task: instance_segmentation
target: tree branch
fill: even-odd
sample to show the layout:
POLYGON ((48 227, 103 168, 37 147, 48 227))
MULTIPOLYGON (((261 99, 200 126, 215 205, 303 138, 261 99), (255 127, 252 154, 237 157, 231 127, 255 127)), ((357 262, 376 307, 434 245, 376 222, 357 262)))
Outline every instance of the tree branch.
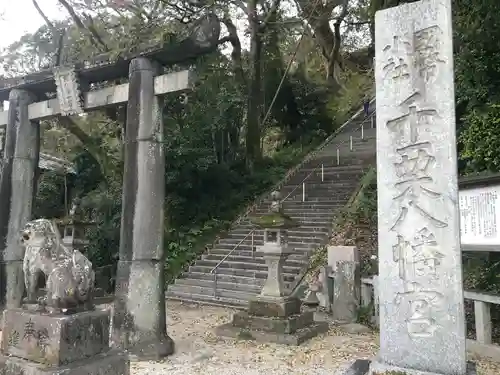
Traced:
POLYGON ((279 6, 280 6, 281 0, 274 0, 265 18, 260 25, 260 28, 261 30, 265 28, 269 22, 275 15, 278 10, 279 6))
POLYGON ((237 76, 245 86, 246 84, 246 80, 245 75, 243 70, 242 57, 242 49, 240 40, 237 33, 237 29, 235 25, 227 13, 221 21, 226 27, 228 31, 228 35, 227 39, 231 44, 233 49, 231 53, 231 57, 233 64, 233 68, 237 76))
POLYGON ((53 31, 55 30, 55 26, 54 25, 48 18, 40 7, 37 1, 36 0, 32 0, 32 2, 35 8, 39 14, 44 20, 48 27, 53 31))
POLYGON ((100 51, 109 52, 110 50, 96 31, 95 29, 92 30, 86 27, 71 5, 65 0, 57 0, 68 12, 78 28, 88 33, 90 37, 90 41, 94 47, 100 51))
POLYGON ((58 38, 56 49, 55 60, 54 62, 55 66, 59 66, 61 62, 63 45, 64 41, 65 31, 59 31, 55 26, 49 19, 45 14, 41 8, 36 0, 32 0, 33 5, 41 17, 42 17, 52 33, 53 39, 53 43, 55 44, 58 38))

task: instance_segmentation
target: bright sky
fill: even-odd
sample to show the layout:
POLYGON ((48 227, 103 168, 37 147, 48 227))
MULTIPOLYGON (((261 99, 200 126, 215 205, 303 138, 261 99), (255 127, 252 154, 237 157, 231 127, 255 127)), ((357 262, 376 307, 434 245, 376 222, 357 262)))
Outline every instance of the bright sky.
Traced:
MULTIPOLYGON (((33 5, 32 0, 3 0, 0 2, 9 4, 0 4, 0 49, 7 46, 18 39, 27 32, 34 32, 45 23, 33 5)), ((64 14, 57 5, 57 0, 40 0, 38 2, 49 19, 59 19, 64 17, 64 14)))

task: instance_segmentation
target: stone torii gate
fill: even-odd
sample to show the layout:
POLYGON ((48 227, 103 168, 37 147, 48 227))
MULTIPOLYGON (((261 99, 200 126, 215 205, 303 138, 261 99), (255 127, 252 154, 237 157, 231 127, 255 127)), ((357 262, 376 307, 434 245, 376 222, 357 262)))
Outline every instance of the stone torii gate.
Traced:
POLYGON ((9 81, 0 88, 0 103, 9 100, 9 111, 0 111, 0 127, 6 124, 6 134, 3 170, 0 179, 0 244, 7 275, 6 308, 21 307, 24 290, 22 264, 23 250, 19 243, 19 231, 31 217, 36 181, 35 169, 38 164, 40 143, 39 121, 58 116, 67 116, 126 103, 127 111, 124 144, 124 167, 121 232, 113 320, 113 342, 118 348, 126 349, 142 358, 158 358, 171 354, 175 347, 167 334, 164 289, 164 234, 165 158, 161 143, 163 132, 162 114, 163 106, 162 96, 171 93, 179 94, 192 88, 193 73, 188 70, 162 75, 161 67, 189 61, 201 55, 215 51, 219 42, 220 24, 216 16, 210 15, 198 21, 189 37, 181 42, 161 48, 152 48, 138 55, 112 62, 103 62, 102 55, 98 63, 92 62, 74 67, 59 67, 9 81), (81 93, 79 88, 105 81, 111 81, 128 76, 129 83, 81 93), (55 99, 37 101, 48 93, 58 93, 55 99))

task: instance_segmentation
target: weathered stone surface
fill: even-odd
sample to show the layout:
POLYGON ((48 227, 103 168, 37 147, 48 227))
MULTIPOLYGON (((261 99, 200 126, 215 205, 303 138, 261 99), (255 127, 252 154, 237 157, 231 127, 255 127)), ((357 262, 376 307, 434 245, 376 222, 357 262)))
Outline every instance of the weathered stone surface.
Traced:
POLYGON ((257 316, 272 317, 280 317, 285 318, 290 316, 299 314, 301 309, 301 301, 297 298, 291 297, 271 298, 267 298, 259 296, 249 302, 249 306, 248 310, 249 314, 257 316))
MULTIPOLYGON (((412 370, 384 365, 376 362, 364 359, 359 359, 337 371, 334 375, 442 375, 440 374, 412 370)), ((466 375, 477 375, 476 367, 474 363, 468 361, 466 375)))
POLYGON ((44 310, 48 307, 50 311, 60 313, 64 309, 74 311, 89 310, 93 308, 92 301, 95 277, 91 262, 78 250, 70 250, 63 245, 59 230, 55 222, 44 219, 38 219, 26 223, 20 236, 22 245, 25 249, 23 265, 24 279, 27 292, 28 303, 37 303, 38 283, 40 273, 46 277, 46 296, 38 300, 44 310))
POLYGON ((298 330, 291 334, 281 333, 277 333, 255 330, 250 330, 245 328, 235 327, 231 322, 220 326, 215 329, 215 332, 218 336, 238 339, 243 340, 254 340, 258 342, 269 343, 274 343, 288 345, 298 345, 322 333, 328 332, 329 327, 327 322, 315 322, 307 327, 298 330))
POLYGON ((346 261, 359 262, 359 253, 358 249, 354 246, 328 246, 327 248, 328 266, 335 272, 337 265, 338 261, 346 261))
POLYGON ((371 333, 372 331, 370 328, 364 325, 356 323, 351 323, 347 324, 343 324, 338 327, 345 332, 352 334, 362 334, 371 333))
POLYGON ((278 318, 254 316, 248 314, 247 312, 241 311, 234 314, 232 322, 233 326, 253 330, 259 330, 269 332, 289 334, 295 333, 296 331, 309 325, 314 322, 314 311, 308 311, 286 318, 278 318))
POLYGON ((351 364, 344 367, 335 372, 335 375, 366 375, 368 372, 371 360, 362 359, 358 359, 351 364))
POLYGON ((257 246, 256 251, 262 255, 268 267, 268 274, 264 285, 261 291, 260 296, 273 298, 282 297, 286 294, 283 275, 283 267, 286 260, 291 253, 293 253, 293 249, 288 246, 287 241, 287 234, 286 229, 270 229, 266 228, 264 231, 264 244, 261 246, 257 246))
MULTIPOLYGON (((19 233, 25 224, 31 219, 33 200, 36 189, 36 171, 39 159, 40 139, 40 130, 39 123, 29 120, 28 106, 33 100, 32 95, 26 91, 18 90, 11 90, 9 100, 9 122, 7 136, 7 144, 6 157, 12 157, 4 167, 9 172, 6 177, 8 180, 2 181, 2 190, 10 182, 10 189, 4 190, 5 196, 2 191, 2 199, 10 199, 10 203, 4 202, 8 211, 0 211, 2 217, 2 225, 9 224, 1 230, 7 237, 1 236, 6 245, 3 259, 6 263, 6 308, 15 308, 21 306, 24 287, 22 272, 22 261, 24 254, 24 250, 21 245, 19 233), (14 130, 16 134, 13 140, 14 130)), ((0 246, 3 248, 3 242, 0 246)))
MULTIPOLYGON (((129 83, 125 83, 119 85, 108 87, 102 89, 84 93, 84 101, 83 105, 85 110, 94 110, 100 107, 104 107, 126 103, 128 99, 129 87, 129 83)), ((174 92, 182 92, 191 89, 195 80, 196 75, 191 71, 187 71, 174 72, 156 77, 154 83, 155 91, 155 95, 163 95, 174 92)), ((29 105, 29 116, 30 120, 46 119, 57 116, 62 112, 57 99, 50 99, 45 101, 36 102, 29 105)), ((4 125, 8 123, 8 118, 7 111, 0 111, 0 126, 4 125)))
MULTIPOLYGON (((418 370, 392 366, 382 363, 373 360, 370 364, 370 368, 367 374, 370 375, 442 375, 442 373, 431 372, 423 370, 418 370)), ((471 362, 466 362, 466 369, 463 375, 477 375, 477 372, 475 364, 471 362)), ((448 372, 452 375, 454 373, 448 372)))
POLYGON ((32 361, 48 365, 61 365, 91 357, 109 350, 109 327, 110 315, 108 310, 98 310, 66 315, 59 315, 53 316, 46 314, 18 309, 4 311, 4 324, 2 346, 2 352, 32 361))
POLYGON ((130 365, 127 356, 123 354, 108 352, 89 359, 76 362, 60 367, 50 367, 14 357, 4 356, 0 356, 0 374, 5 375, 130 375, 130 365))
POLYGON ((380 320, 380 363, 396 366, 413 375, 421 371, 448 375, 464 375, 467 371, 466 364, 465 333, 459 225, 453 63, 451 1, 424 0, 376 12, 376 39, 377 139, 377 185, 385 187, 378 191, 379 276, 380 320))
POLYGON ((333 291, 332 313, 335 320, 346 322, 354 322, 357 318, 357 314, 360 304, 360 289, 361 285, 360 276, 359 263, 350 261, 338 261, 334 274, 333 291))
POLYGON ((333 301, 333 281, 330 275, 332 273, 332 269, 329 265, 325 267, 321 267, 319 275, 318 280, 321 286, 320 290, 317 294, 319 301, 319 305, 323 308, 328 312, 331 312, 331 305, 333 301))
POLYGON ((129 349, 140 357, 157 359, 173 353, 174 348, 173 341, 167 336, 164 291, 164 284, 163 247, 164 209, 162 204, 165 194, 165 158, 161 143, 163 138, 162 107, 161 99, 155 96, 154 87, 154 79, 159 69, 146 59, 138 58, 131 61, 129 73, 129 90, 125 144, 125 157, 119 271, 117 279, 117 297, 114 308, 113 329, 113 341, 116 346, 129 349))
POLYGON ((146 359, 150 358, 157 359, 164 356, 174 353, 174 341, 167 335, 166 320, 166 307, 164 295, 164 281, 163 276, 158 276, 163 274, 164 264, 152 261, 133 261, 131 267, 130 278, 131 282, 128 295, 127 308, 131 318, 129 335, 129 349, 140 358, 146 359))

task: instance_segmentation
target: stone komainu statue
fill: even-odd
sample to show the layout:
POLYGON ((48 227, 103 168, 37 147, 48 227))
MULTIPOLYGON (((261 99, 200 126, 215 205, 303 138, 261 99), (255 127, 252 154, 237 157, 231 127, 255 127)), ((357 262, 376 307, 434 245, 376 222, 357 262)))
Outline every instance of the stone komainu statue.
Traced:
POLYGON ((42 306, 47 306, 58 312, 80 308, 87 309, 92 309, 92 297, 94 286, 95 274, 92 268, 92 263, 78 250, 71 251, 62 244, 61 237, 56 224, 46 219, 39 219, 27 223, 22 233, 21 242, 25 248, 23 267, 28 303, 38 303, 42 306), (46 296, 37 302, 38 278, 41 272, 46 276, 46 296))

